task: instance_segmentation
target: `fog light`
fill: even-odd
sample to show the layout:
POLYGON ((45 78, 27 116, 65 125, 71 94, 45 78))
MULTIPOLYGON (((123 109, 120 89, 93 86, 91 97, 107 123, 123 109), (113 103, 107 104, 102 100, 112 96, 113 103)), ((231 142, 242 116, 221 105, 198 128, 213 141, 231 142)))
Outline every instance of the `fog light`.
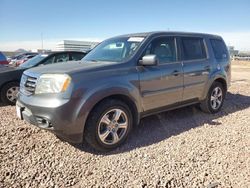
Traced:
POLYGON ((36 117, 36 120, 39 127, 44 128, 52 128, 52 124, 48 119, 40 117, 36 117))

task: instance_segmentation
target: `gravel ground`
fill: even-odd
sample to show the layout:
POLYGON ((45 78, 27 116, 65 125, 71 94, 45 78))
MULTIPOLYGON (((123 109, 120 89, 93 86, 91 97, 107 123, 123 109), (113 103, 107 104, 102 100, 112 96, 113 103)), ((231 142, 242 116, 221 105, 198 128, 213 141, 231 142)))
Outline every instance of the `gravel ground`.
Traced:
POLYGON ((194 107, 189 107, 155 115, 144 119, 139 127, 135 129, 125 144, 113 152, 102 154, 93 152, 88 146, 73 146, 56 138, 53 134, 37 128, 17 119, 15 112, 15 107, 5 106, 0 106, 0 187, 65 187, 69 186, 76 187, 211 187, 250 187, 250 70, 238 65, 233 69, 233 81, 222 111, 215 115, 204 114, 194 107))

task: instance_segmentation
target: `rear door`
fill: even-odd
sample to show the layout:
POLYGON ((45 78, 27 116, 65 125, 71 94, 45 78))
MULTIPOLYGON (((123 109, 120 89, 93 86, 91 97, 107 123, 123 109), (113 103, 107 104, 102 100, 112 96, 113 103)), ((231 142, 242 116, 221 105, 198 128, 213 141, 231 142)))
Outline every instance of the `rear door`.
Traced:
POLYGON ((162 36, 164 37, 158 37, 152 40, 146 49, 143 55, 147 55, 152 54, 156 55, 159 60, 159 64, 154 66, 145 66, 141 67, 140 75, 140 85, 142 97, 142 101, 143 105, 145 111, 155 109, 173 104, 182 100, 183 84, 182 64, 178 60, 177 55, 176 38, 174 37, 162 36))
POLYGON ((193 100, 197 99, 201 97, 204 90, 205 85, 208 79, 208 76, 211 68, 209 63, 207 49, 205 45, 205 41, 203 38, 197 37, 180 37, 181 51, 184 75, 184 82, 183 101, 193 100))
POLYGON ((228 51, 226 45, 222 39, 210 39, 211 44, 215 60, 216 60, 217 67, 221 67, 227 74, 227 80, 229 84, 231 80, 231 71, 230 60, 230 56, 228 51))

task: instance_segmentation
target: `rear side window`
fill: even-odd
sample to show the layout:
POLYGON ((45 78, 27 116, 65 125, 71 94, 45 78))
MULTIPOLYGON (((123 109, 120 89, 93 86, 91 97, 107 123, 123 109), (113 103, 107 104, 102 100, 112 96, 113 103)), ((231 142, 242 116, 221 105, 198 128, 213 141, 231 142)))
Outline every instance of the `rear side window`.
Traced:
POLYGON ((60 53, 62 54, 58 54, 56 55, 53 63, 57 63, 70 61, 69 60, 69 54, 67 53, 60 53))
POLYGON ((50 57, 44 62, 42 64, 46 65, 48 64, 57 63, 69 61, 69 54, 67 53, 59 53, 61 54, 56 54, 50 57))
POLYGON ((202 38, 196 38, 184 37, 181 39, 182 43, 182 59, 185 60, 191 60, 202 59, 206 58, 206 54, 205 49, 204 42, 202 38))
POLYGON ((85 55, 86 54, 80 53, 71 53, 71 60, 73 61, 77 61, 82 59, 85 55))
POLYGON ((215 58, 218 60, 227 59, 228 54, 227 49, 225 44, 222 40, 216 39, 210 39, 211 43, 215 58))

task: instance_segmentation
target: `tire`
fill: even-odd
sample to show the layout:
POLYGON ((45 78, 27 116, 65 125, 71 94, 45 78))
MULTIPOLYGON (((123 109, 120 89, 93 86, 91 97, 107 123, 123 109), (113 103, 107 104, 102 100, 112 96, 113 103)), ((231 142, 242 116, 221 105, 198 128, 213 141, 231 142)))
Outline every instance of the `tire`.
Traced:
POLYGON ((223 105, 226 93, 226 91, 222 84, 219 82, 214 82, 211 86, 208 92, 206 99, 200 103, 200 107, 203 112, 212 114, 216 113, 220 111, 223 105), (216 93, 218 90, 218 95, 216 95, 216 93), (221 93, 221 97, 220 95, 221 93), (219 102, 220 100, 220 104, 219 102), (219 101, 216 101, 217 100, 219 101))
POLYGON ((132 128, 133 121, 133 117, 131 112, 128 106, 123 102, 119 100, 112 99, 108 99, 103 101, 92 110, 88 117, 86 124, 84 133, 84 137, 88 144, 92 146, 95 150, 100 151, 108 151, 116 148, 124 142, 128 136, 132 128))
POLYGON ((1 94, 1 101, 6 105, 15 105, 17 97, 17 95, 19 88, 19 83, 17 82, 11 82, 6 84, 2 87, 1 91, 0 96, 1 94))

